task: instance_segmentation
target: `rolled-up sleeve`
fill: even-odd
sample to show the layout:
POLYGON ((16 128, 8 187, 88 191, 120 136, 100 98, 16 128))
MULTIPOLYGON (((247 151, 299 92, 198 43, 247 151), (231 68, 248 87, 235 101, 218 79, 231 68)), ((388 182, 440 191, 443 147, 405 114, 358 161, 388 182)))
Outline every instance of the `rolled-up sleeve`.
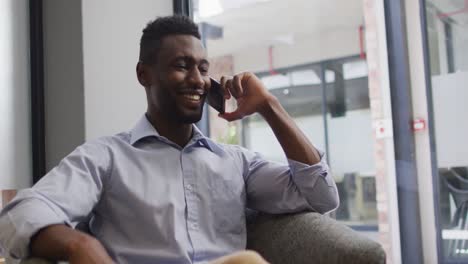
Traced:
POLYGON ((337 188, 324 157, 324 152, 320 151, 321 160, 317 164, 309 165, 289 159, 287 164, 282 164, 265 160, 261 155, 244 149, 242 153, 244 169, 244 177, 246 185, 247 195, 247 206, 252 209, 270 213, 290 213, 302 211, 313 211, 321 213, 326 213, 336 209, 339 204, 339 200, 337 188))
POLYGON ((29 245, 31 237, 41 229, 54 224, 66 224, 71 226, 73 222, 82 221, 88 217, 99 200, 109 170, 110 156, 101 144, 93 142, 85 144, 79 147, 60 162, 60 164, 46 175, 32 188, 21 190, 18 194, 3 210, 0 214, 0 244, 7 253, 14 258, 26 258, 29 254, 29 245))

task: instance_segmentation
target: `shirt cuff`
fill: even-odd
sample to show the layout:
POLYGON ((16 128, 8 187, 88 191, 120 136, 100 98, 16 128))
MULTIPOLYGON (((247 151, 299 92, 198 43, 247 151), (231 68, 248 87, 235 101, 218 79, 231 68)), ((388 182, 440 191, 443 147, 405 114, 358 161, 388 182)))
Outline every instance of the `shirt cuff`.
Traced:
POLYGON ((23 200, 10 211, 6 210, 0 218, 0 241, 4 249, 8 252, 10 256, 16 259, 22 259, 29 256, 29 246, 31 237, 44 227, 56 224, 65 224, 70 225, 64 214, 59 213, 56 208, 52 208, 47 202, 36 198, 32 198, 23 200))
POLYGON ((330 170, 325 158, 325 154, 323 151, 316 149, 319 153, 320 157, 320 161, 316 164, 310 165, 290 159, 288 159, 288 163, 290 168, 293 181, 297 184, 301 186, 310 186, 310 187, 314 186, 316 182, 319 178, 322 178, 328 183, 326 184, 330 187, 334 186, 334 181, 330 173, 330 170))

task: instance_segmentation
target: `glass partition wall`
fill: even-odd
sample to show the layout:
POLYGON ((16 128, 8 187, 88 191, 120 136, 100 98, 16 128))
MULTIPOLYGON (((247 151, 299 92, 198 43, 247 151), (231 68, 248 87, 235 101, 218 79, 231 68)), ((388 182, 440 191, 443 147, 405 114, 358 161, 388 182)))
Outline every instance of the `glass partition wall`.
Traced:
POLYGON ((439 229, 442 241, 440 241, 443 261, 447 263, 468 262, 468 147, 468 120, 465 116, 468 111, 468 60, 468 0, 425 0, 426 9, 427 41, 431 84, 427 91, 432 95, 429 102, 434 123, 434 131, 433 138, 435 142, 438 175, 435 179, 438 187, 438 209, 439 229))
MULTIPOLYGON (((273 0, 245 0, 239 1, 217 0, 192 0, 194 18, 199 24, 210 62, 210 74, 215 78, 243 71, 252 71, 258 75, 317 148, 325 151, 340 193, 341 204, 335 215, 337 219, 357 228, 365 226, 377 230, 377 220, 374 151, 365 52, 363 42, 363 21, 362 0, 342 1, 337 0, 323 1, 293 0, 289 1, 273 0)), ((262 154, 271 161, 285 161, 285 157, 271 130, 263 119, 255 115, 238 122, 228 123, 217 117, 213 111, 209 117, 210 136, 218 141, 239 144, 262 154)))

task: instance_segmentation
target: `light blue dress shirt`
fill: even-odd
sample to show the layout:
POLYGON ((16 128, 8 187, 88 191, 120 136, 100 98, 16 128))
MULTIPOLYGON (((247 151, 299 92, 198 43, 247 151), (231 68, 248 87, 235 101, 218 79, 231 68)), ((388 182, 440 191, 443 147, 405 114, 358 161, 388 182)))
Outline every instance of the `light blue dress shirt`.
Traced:
POLYGON ((15 258, 22 258, 29 255, 28 245, 31 237, 40 229, 52 224, 65 224, 73 226, 78 222, 88 221, 91 234, 100 240, 112 258, 118 263, 162 263, 166 264, 205 263, 216 258, 246 248, 245 208, 271 213, 286 213, 302 211, 315 211, 323 213, 333 210, 338 206, 338 192, 325 161, 311 166, 290 160, 288 165, 266 161, 258 154, 237 146, 218 144, 206 137, 194 126, 193 137, 183 149, 158 133, 144 115, 132 130, 109 137, 105 137, 86 143, 75 150, 65 158, 33 187, 20 191, 17 197, 0 213, 0 245, 15 258))

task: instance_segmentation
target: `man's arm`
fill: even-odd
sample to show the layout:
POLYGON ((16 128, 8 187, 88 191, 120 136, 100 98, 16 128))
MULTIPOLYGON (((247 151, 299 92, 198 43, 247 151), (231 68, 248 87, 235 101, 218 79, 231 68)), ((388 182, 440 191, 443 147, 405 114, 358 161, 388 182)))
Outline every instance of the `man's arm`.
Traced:
POLYGON ((31 255, 37 257, 55 260, 68 260, 71 264, 78 263, 88 263, 92 264, 105 263, 103 264, 114 263, 98 240, 86 234, 71 228, 65 225, 52 225, 42 229, 35 235, 31 238, 31 255))
POLYGON ((236 98, 238 108, 233 112, 219 115, 229 121, 237 120, 254 113, 259 113, 270 126, 288 158, 305 164, 312 165, 320 162, 320 156, 318 152, 294 122, 275 97, 269 93, 263 84, 253 73, 245 72, 234 76, 232 79, 222 78, 221 83, 229 93, 226 93, 226 99, 229 99, 231 94, 236 98))
POLYGON ((233 79, 222 78, 221 82, 238 101, 238 107, 235 112, 219 115, 229 121, 237 120, 254 113, 259 113, 270 126, 288 158, 308 165, 312 165, 320 162, 321 158, 318 152, 315 148, 294 122, 275 97, 267 91, 262 82, 252 73, 248 72, 236 75, 233 79))
POLYGON ((323 154, 316 149, 297 126, 278 101, 265 87, 261 81, 253 73, 242 73, 230 78, 222 77, 221 82, 226 91, 226 100, 232 95, 237 99, 237 109, 233 112, 219 115, 229 121, 236 120, 255 113, 262 115, 273 131, 289 161, 289 166, 268 162, 259 155, 246 150, 240 151, 244 167, 244 175, 247 187, 248 201, 248 206, 254 209, 274 213, 294 212, 308 210, 312 210, 323 213, 336 209, 339 203, 336 185, 329 172, 328 166, 323 158, 323 154))
POLYGON ((64 258, 67 251, 66 242, 75 241, 76 237, 72 235, 77 233, 69 227, 75 222, 87 221, 92 211, 100 199, 107 180, 110 164, 110 156, 102 142, 91 142, 79 147, 60 162, 60 164, 45 176, 32 188, 21 190, 18 194, 3 210, 0 214, 0 243, 10 256, 19 259, 29 257, 43 257, 53 259, 57 257, 64 258), (58 247, 44 248, 50 250, 58 250, 54 252, 41 250, 41 245, 54 245, 58 247), (49 226, 63 226, 59 229, 51 228, 49 233, 49 226), (31 252, 31 248, 38 249, 31 252), (46 253, 58 253, 49 255, 46 253), (34 247, 30 242, 34 242, 34 247))
POLYGON ((284 152, 287 158, 309 165, 313 165, 320 162, 321 158, 318 152, 308 139, 298 127, 276 98, 273 97, 273 99, 269 99, 260 113, 272 129, 284 152))

